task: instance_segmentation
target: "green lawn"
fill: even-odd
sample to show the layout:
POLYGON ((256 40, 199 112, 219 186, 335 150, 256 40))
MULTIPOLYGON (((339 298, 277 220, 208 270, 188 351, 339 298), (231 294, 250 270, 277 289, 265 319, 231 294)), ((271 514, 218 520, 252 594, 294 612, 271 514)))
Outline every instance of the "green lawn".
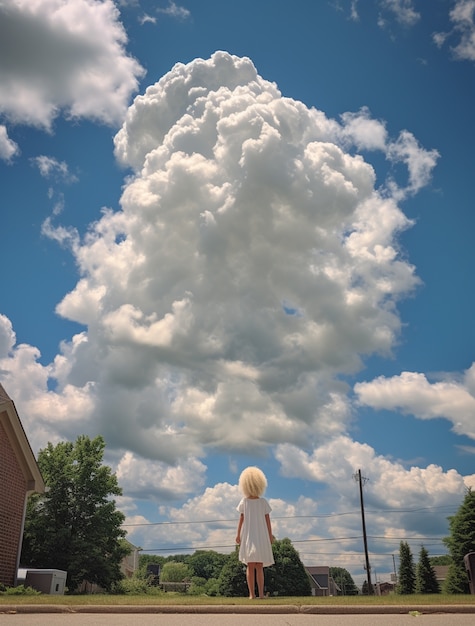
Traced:
MULTIPOLYGON (((45 605, 43 604, 72 606, 91 605, 111 605, 115 606, 130 605, 237 605, 255 604, 257 601, 246 598, 232 598, 197 596, 171 592, 162 594, 124 595, 117 595, 97 594, 72 596, 42 595, 35 596, 19 595, 0 595, 0 606, 5 605, 45 605)), ((260 600, 258 604, 280 604, 300 606, 305 605, 328 605, 339 606, 362 605, 395 605, 405 607, 412 607, 426 605, 446 605, 475 604, 475 595, 447 595, 443 594, 427 595, 415 595, 361 596, 327 597, 276 597, 260 600)))

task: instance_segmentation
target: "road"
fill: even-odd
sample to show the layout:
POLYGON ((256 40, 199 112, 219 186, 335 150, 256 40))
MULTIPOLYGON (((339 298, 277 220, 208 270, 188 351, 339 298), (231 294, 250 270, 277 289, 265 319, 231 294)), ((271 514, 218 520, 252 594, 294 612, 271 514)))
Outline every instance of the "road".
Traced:
POLYGON ((364 626, 434 626, 474 626, 474 614, 422 614, 415 616, 408 614, 395 615, 391 614, 377 615, 359 614, 333 615, 277 614, 189 614, 135 614, 131 613, 123 614, 111 613, 75 614, 68 613, 58 614, 0 614, 0 626, 153 626, 222 626, 364 626))

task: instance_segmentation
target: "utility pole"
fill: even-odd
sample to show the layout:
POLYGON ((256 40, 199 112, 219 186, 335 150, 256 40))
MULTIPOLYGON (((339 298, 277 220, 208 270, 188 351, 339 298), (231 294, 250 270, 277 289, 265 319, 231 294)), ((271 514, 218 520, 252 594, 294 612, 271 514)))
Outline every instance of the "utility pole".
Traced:
POLYGON ((357 473, 353 476, 355 480, 359 483, 360 499, 362 522, 363 538, 365 554, 365 568, 367 572, 368 595, 373 595, 373 589, 371 579, 371 570, 369 560, 367 540, 365 518, 364 508, 363 493, 363 481, 367 481, 368 479, 361 476, 361 470, 359 469, 357 473))

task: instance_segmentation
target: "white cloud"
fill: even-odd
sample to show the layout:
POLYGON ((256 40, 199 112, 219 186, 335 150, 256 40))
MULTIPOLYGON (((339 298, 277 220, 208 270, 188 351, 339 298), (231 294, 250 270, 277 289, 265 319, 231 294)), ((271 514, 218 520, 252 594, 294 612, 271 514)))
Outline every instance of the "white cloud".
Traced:
MULTIPOLYGON (((340 378, 358 371, 366 354, 390 354, 401 328, 396 303, 418 285, 415 269, 398 253, 398 233, 411 224, 395 201, 405 187, 376 189, 374 168, 356 150, 377 150, 408 165, 410 190, 427 182, 431 165, 415 167, 425 153, 412 136, 402 135, 395 143, 387 134, 384 122, 372 120, 368 110, 343 115, 341 124, 291 98, 283 98, 275 85, 261 78, 250 60, 219 52, 207 60, 198 59, 187 65, 179 64, 134 102, 115 140, 116 157, 135 172, 126 182, 119 211, 106 210, 81 241, 75 230, 45 222, 43 232, 70 246, 81 278, 57 307, 58 313, 85 326, 85 330, 64 343, 52 364, 42 367, 35 347, 13 345, 1 365, 6 374, 6 387, 18 403, 36 448, 49 440, 75 439, 77 432, 104 435, 109 450, 122 451, 121 477, 131 490, 135 476, 143 493, 155 488, 144 476, 143 458, 161 468, 168 464, 189 476, 191 466, 182 459, 194 459, 197 481, 201 480, 200 458, 213 451, 262 452, 265 448, 283 443, 303 446, 321 444, 345 433, 352 414, 347 387, 340 378)), ((58 162, 44 161, 45 174, 62 170, 58 162)))
POLYGON ((450 17, 456 30, 460 35, 460 42, 455 46, 454 50, 456 57, 462 60, 466 60, 475 61, 475 0, 458 0, 450 13, 450 17))
POLYGON ((454 433, 463 434, 475 439, 475 363, 464 374, 461 380, 449 378, 432 383, 428 381, 423 373, 405 372, 391 378, 379 377, 372 381, 355 384, 355 390, 359 403, 376 409, 399 410, 405 413, 410 413, 421 419, 445 418, 452 422, 454 433))
POLYGON ((180 465, 172 466, 159 462, 137 458, 132 452, 125 452, 119 462, 115 471, 118 481, 125 493, 136 498, 143 497, 152 500, 162 502, 166 500, 179 500, 191 493, 196 493, 203 486, 206 467, 202 462, 194 458, 189 458, 182 461, 180 465))
POLYGON ((17 144, 8 136, 7 130, 5 126, 0 124, 0 159, 7 161, 11 161, 13 157, 19 154, 19 148, 17 144))
POLYGON ((358 4, 358 0, 351 0, 351 5, 350 9, 351 13, 351 19, 355 21, 359 21, 359 15, 357 6, 358 4))
POLYGON ((139 63, 126 53, 127 36, 119 18, 119 13, 112 0, 4 0, 0 5, 0 79, 2 86, 0 94, 0 111, 10 122, 34 125, 50 129, 53 121, 62 112, 71 118, 87 118, 113 125, 121 123, 131 95, 138 88, 138 79, 144 72, 139 63))
POLYGON ((11 321, 4 315, 0 313, 0 357, 3 358, 8 357, 12 350, 16 342, 16 337, 11 321))
POLYGON ((419 21, 421 16, 415 9, 413 0, 381 0, 381 6, 392 14, 400 24, 410 27, 419 21))
MULTIPOLYGON (((364 487, 364 499, 368 512, 368 533, 374 537, 372 549, 378 551, 377 537, 394 537, 397 545, 398 533, 410 537, 420 535, 444 536, 447 532, 446 516, 449 508, 451 513, 460 505, 466 490, 466 479, 453 469, 445 472, 439 466, 431 464, 424 468, 414 466, 406 467, 401 463, 376 454, 371 446, 353 441, 344 435, 309 452, 288 444, 277 446, 276 455, 281 464, 283 476, 326 484, 329 492, 339 495, 336 499, 332 495, 332 507, 335 514, 355 510, 355 504, 359 504, 355 477, 360 469, 363 478, 368 479, 364 487)), ((355 516, 348 515, 338 520, 331 520, 330 525, 337 524, 344 537, 344 529, 355 528, 355 516)), ((328 529, 331 535, 331 525, 328 529)))
POLYGON ((429 183, 432 172, 440 155, 436 149, 427 151, 422 148, 414 136, 409 131, 402 131, 395 142, 390 143, 388 147, 388 158, 396 162, 402 162, 406 164, 409 172, 409 185, 404 189, 395 192, 395 196, 403 198, 408 194, 413 194, 419 191, 429 183))
POLYGON ((454 5, 450 12, 450 19, 453 24, 453 28, 448 32, 437 32, 433 34, 433 42, 440 48, 449 40, 456 38, 458 39, 457 43, 451 48, 455 58, 461 60, 475 61, 475 0, 456 0, 454 5))
POLYGON ((360 150, 380 150, 385 151, 388 137, 384 122, 373 119, 368 108, 364 107, 357 113, 344 113, 341 117, 344 125, 343 132, 344 137, 346 137, 360 150))
POLYGON ((31 161, 38 169, 42 177, 49 179, 50 178, 54 178, 69 183, 77 181, 77 177, 73 174, 71 174, 67 163, 63 161, 59 161, 53 157, 45 155, 39 155, 39 156, 32 158, 31 161))
POLYGON ((157 13, 164 14, 168 16, 180 19, 185 19, 189 18, 191 14, 189 10, 177 4, 171 0, 169 0, 168 6, 163 8, 159 7, 156 9, 157 13))
POLYGON ((140 24, 143 25, 147 23, 156 24, 157 20, 157 18, 149 15, 147 14, 143 14, 139 19, 140 24))

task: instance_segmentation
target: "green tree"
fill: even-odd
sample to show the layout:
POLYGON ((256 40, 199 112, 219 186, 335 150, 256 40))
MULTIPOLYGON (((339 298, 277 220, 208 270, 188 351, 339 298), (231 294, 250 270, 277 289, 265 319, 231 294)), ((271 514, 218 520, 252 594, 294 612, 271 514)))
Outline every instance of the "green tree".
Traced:
POLYGON ((330 574, 333 579, 340 589, 340 594, 342 595, 349 596, 358 595, 358 589, 350 573, 345 568, 337 567, 330 567, 330 574))
POLYGON ((218 578, 224 565, 228 559, 228 555, 216 552, 212 550, 197 550, 196 552, 187 558, 186 562, 193 571, 193 575, 208 580, 212 578, 218 578))
POLYGON ((434 556, 429 559, 432 566, 443 566, 450 565, 451 561, 451 557, 448 555, 440 555, 438 556, 434 556))
MULTIPOLYGON (((288 538, 274 542, 272 547, 275 561, 274 565, 264 569, 265 581, 265 590, 271 594, 286 596, 306 596, 311 595, 311 588, 309 578, 297 552, 288 538)), ((219 595, 237 597, 247 596, 249 592, 246 581, 246 567, 238 560, 238 552, 236 549, 229 557, 219 576, 219 595)))
POLYGON ((116 507, 115 502, 111 497, 122 493, 115 476, 107 466, 102 465, 105 446, 104 439, 99 436, 92 440, 85 436, 79 436, 75 443, 62 442, 54 446, 50 443, 38 454, 38 463, 47 487, 46 494, 36 494, 29 498, 26 515, 21 561, 24 566, 67 570, 67 587, 74 592, 82 582, 96 583, 106 590, 122 578, 120 563, 129 550, 122 540, 127 534, 121 527, 125 517, 116 507))
POLYGON ((415 587, 416 593, 423 594, 428 594, 441 593, 435 572, 430 562, 429 555, 425 547, 421 546, 418 563, 416 567, 416 580, 415 587))
POLYGON ((238 554, 238 549, 235 549, 228 557, 227 561, 223 567, 218 580, 218 587, 219 595, 229 597, 241 597, 249 595, 246 581, 246 569, 244 564, 239 561, 238 554))
POLYGON ((448 549, 451 559, 447 578, 444 585, 444 592, 458 594, 470 593, 469 582, 464 561, 464 556, 469 553, 475 551, 475 494, 469 489, 468 489, 463 501, 456 514, 448 518, 450 535, 443 540, 448 549))
POLYGON ((289 538, 275 541, 272 545, 275 563, 273 567, 267 568, 265 575, 265 582, 266 588, 271 594, 275 594, 287 596, 306 596, 311 595, 311 587, 308 575, 298 553, 293 546, 289 538))
POLYGON ((161 570, 160 577, 160 582, 182 582, 191 579, 191 571, 188 565, 182 562, 168 561, 163 566, 161 570))
POLYGON ((413 594, 415 591, 415 568, 413 560, 413 555, 407 542, 401 541, 400 544, 400 562, 397 592, 399 594, 413 594))

